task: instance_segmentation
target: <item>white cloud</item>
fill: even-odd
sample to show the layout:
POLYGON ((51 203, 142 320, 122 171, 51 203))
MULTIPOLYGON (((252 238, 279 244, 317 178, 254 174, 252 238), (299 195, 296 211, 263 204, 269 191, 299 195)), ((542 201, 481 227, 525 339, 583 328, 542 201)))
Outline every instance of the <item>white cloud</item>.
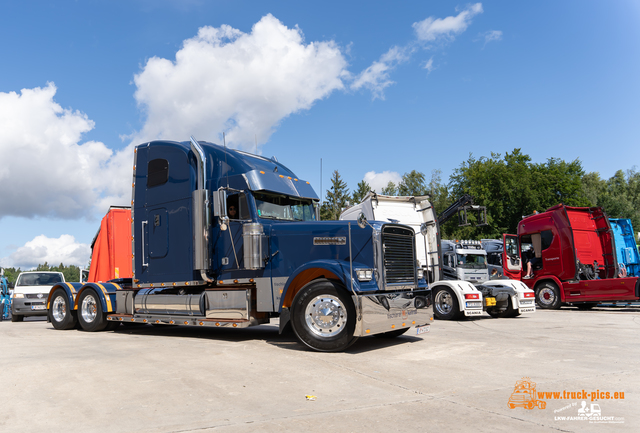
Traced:
POLYGON ((346 60, 337 45, 332 41, 306 43, 300 28, 288 28, 269 13, 253 26, 251 33, 244 33, 227 25, 216 28, 207 26, 199 29, 197 36, 185 41, 173 61, 156 57, 150 59, 134 80, 137 87, 135 98, 147 116, 144 127, 135 136, 135 143, 157 138, 181 140, 193 135, 200 139, 217 139, 224 130, 230 146, 248 149, 254 149, 256 137, 259 143, 265 143, 281 121, 293 113, 309 109, 315 101, 327 97, 332 91, 343 89, 343 80, 349 77, 346 60))
POLYGON ((381 173, 376 173, 374 170, 369 172, 365 173, 363 180, 376 192, 380 193, 383 188, 387 186, 390 181, 397 185, 402 181, 402 177, 399 173, 391 171, 384 171, 381 173))
MULTIPOLYGON (((395 82, 390 79, 390 73, 400 64, 408 61, 417 50, 416 46, 443 40, 451 41, 459 34, 465 31, 470 24, 473 17, 483 11, 481 2, 466 7, 459 15, 442 18, 430 17, 422 21, 413 24, 416 34, 416 40, 408 42, 406 46, 394 46, 378 60, 355 77, 350 87, 353 91, 365 88, 371 91, 374 99, 385 99, 384 90, 395 82)), ((426 62, 424 67, 430 73, 434 68, 433 57, 426 62)))
POLYGON ((384 89, 394 83, 389 76, 389 72, 394 69, 397 65, 410 59, 412 53, 411 49, 407 47, 403 48, 394 46, 370 66, 357 76, 351 85, 352 90, 358 90, 364 87, 370 90, 373 94, 373 99, 384 99, 384 89))
POLYGON ((485 45, 490 42, 494 41, 498 41, 502 40, 502 31, 496 30, 491 30, 478 35, 483 38, 484 38, 484 45, 485 45))
POLYGON ((47 262, 49 265, 56 266, 62 263, 66 265, 86 266, 89 260, 91 253, 90 245, 76 242, 75 238, 70 235, 62 235, 58 238, 50 238, 43 235, 39 235, 18 249, 8 257, 0 259, 0 263, 5 266, 19 267, 23 269, 31 269, 47 262))
POLYGON ((425 42, 434 42, 440 39, 453 40, 455 36, 465 31, 469 25, 473 17, 478 14, 483 12, 482 3, 477 3, 467 7, 456 16, 449 16, 443 19, 431 17, 419 22, 413 24, 418 40, 425 42))
POLYGON ((425 69, 429 72, 427 73, 431 73, 435 68, 433 64, 433 57, 432 57, 425 63, 424 69, 425 69))
POLYGON ((82 135, 94 128, 94 122, 83 113, 63 108, 53 100, 57 90, 52 82, 43 88, 25 89, 19 92, 0 93, 0 159, 3 163, 0 167, 0 202, 4 204, 0 209, 0 218, 9 215, 25 217, 43 216, 74 219, 88 215, 95 211, 101 200, 108 200, 110 204, 120 204, 128 189, 133 154, 126 151, 115 153, 102 143, 93 141, 80 143, 82 135), (127 177, 121 177, 123 165, 128 168, 127 177))

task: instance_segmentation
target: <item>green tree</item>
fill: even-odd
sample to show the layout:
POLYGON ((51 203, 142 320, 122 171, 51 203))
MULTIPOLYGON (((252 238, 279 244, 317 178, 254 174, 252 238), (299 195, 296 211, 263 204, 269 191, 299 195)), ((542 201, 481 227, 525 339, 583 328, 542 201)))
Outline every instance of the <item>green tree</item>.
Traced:
POLYGON ((348 192, 347 184, 341 178, 338 170, 334 170, 331 180, 332 187, 326 192, 326 200, 322 205, 320 210, 321 220, 336 220, 338 219, 343 208, 347 206, 350 196, 348 192))
POLYGON ((398 186, 398 195, 403 196, 422 196, 428 194, 428 188, 425 182, 425 176, 423 173, 413 170, 409 173, 405 173, 402 177, 402 179, 398 186))
POLYGON ((465 194, 471 195, 474 199, 475 204, 486 206, 488 227, 456 227, 456 222, 450 221, 443 229, 447 236, 477 239, 483 237, 497 238, 503 233, 514 233, 521 218, 536 211, 543 211, 550 207, 559 203, 575 206, 588 205, 589 202, 581 179, 585 175, 579 159, 569 163, 552 157, 545 163, 535 164, 531 162, 531 158, 516 148, 502 158, 500 154, 492 153, 490 158, 484 157, 476 160, 472 155, 456 169, 451 177, 450 187, 451 201, 455 200, 465 194))
POLYGON ((389 181, 386 187, 382 188, 381 193, 382 195, 395 196, 396 194, 397 188, 395 184, 391 181, 389 181))
POLYGON ((11 267, 5 267, 1 269, 3 269, 5 277, 6 277, 8 282, 11 283, 15 283, 17 276, 23 271, 19 268, 11 267))
POLYGON ((66 266, 62 263, 58 266, 50 266, 45 260, 45 264, 39 264, 35 270, 38 271, 43 271, 60 272, 64 274, 65 281, 72 282, 76 282, 80 281, 80 267, 73 265, 66 266))
POLYGON ((435 211, 436 216, 444 211, 448 207, 449 197, 449 192, 446 185, 442 184, 441 177, 442 173, 440 169, 434 169, 431 173, 431 179, 429 183, 428 188, 431 203, 435 211))
POLYGON ((600 178, 598 173, 591 173, 585 174, 582 178, 582 185, 583 191, 588 200, 589 205, 602 207, 610 218, 629 218, 636 233, 640 228, 640 174, 633 168, 625 172, 619 170, 610 178, 605 181, 600 178))
POLYGON ((361 202, 367 194, 371 191, 371 187, 370 186, 366 181, 363 180, 357 184, 357 189, 353 191, 352 198, 352 204, 357 204, 361 202))

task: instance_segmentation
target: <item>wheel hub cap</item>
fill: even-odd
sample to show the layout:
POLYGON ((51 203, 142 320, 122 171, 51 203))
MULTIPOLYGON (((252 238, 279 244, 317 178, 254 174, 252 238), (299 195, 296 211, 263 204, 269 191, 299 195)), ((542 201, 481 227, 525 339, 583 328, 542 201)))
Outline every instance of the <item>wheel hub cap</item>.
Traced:
POLYGON ((555 295, 552 290, 547 288, 542 288, 544 289, 541 289, 539 298, 541 302, 542 303, 546 305, 552 305, 555 299, 555 295))
POLYGON ((97 305, 96 301, 92 295, 84 297, 81 308, 81 313, 83 318, 86 323, 89 323, 94 321, 97 315, 97 305))
POLYGON ((51 309, 52 309, 52 314, 56 322, 62 322, 66 315, 66 302, 63 296, 59 296, 54 299, 51 309))
POLYGON ((444 291, 440 291, 436 296, 435 303, 435 307, 438 313, 445 315, 449 314, 453 308, 453 301, 451 296, 448 292, 444 291))
POLYGON ((307 306, 305 312, 305 320, 308 327, 314 334, 323 337, 330 337, 336 335, 346 326, 347 318, 347 314, 344 306, 340 299, 334 296, 316 296, 307 306))

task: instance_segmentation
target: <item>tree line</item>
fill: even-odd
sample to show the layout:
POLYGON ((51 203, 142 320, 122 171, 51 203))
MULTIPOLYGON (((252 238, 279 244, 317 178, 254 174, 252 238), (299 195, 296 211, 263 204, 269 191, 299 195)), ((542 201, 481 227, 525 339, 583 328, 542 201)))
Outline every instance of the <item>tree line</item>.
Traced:
MULTIPOLYGON (((73 265, 66 266, 61 262, 59 266, 51 266, 46 262, 43 264, 38 265, 35 269, 30 269, 33 271, 45 271, 62 272, 66 281, 71 282, 80 282, 80 267, 73 265)), ((3 267, 4 274, 9 283, 15 283, 18 276, 23 271, 19 266, 17 269, 14 267, 3 267)))
MULTIPOLYGON (((569 162, 556 158, 549 158, 545 163, 534 163, 529 156, 517 148, 503 156, 497 153, 476 159, 472 154, 456 168, 446 184, 441 180, 441 170, 434 169, 428 182, 424 173, 414 170, 404 174, 397 185, 391 182, 380 191, 382 195, 412 196, 429 195, 437 215, 465 194, 472 195, 475 204, 487 206, 487 226, 477 227, 472 222, 474 216, 470 216, 471 226, 458 227, 454 217, 441 228, 442 239, 467 239, 500 238, 503 233, 516 233, 518 223, 524 216, 543 211, 559 203, 571 206, 602 206, 610 218, 630 218, 635 230, 640 230, 640 173, 634 168, 626 171, 618 170, 610 179, 601 179, 598 172, 585 173, 579 159, 569 162)), ((371 189, 363 179, 351 193, 336 169, 331 177, 331 186, 326 192, 326 200, 321 204, 320 213, 322 220, 336 220, 344 208, 360 202, 371 189)))

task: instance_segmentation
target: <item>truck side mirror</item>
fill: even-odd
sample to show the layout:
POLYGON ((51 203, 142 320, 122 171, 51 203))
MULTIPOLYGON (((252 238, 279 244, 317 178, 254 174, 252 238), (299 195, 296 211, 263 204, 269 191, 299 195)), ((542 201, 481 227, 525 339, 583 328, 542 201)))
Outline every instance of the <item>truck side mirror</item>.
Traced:
POLYGON ((213 203, 214 211, 214 215, 222 218, 227 217, 227 196, 225 190, 219 189, 221 190, 216 191, 214 195, 213 203))
POLYGON ((360 228, 364 229, 368 224, 367 220, 363 212, 360 212, 360 213, 357 218, 357 223, 360 228))

